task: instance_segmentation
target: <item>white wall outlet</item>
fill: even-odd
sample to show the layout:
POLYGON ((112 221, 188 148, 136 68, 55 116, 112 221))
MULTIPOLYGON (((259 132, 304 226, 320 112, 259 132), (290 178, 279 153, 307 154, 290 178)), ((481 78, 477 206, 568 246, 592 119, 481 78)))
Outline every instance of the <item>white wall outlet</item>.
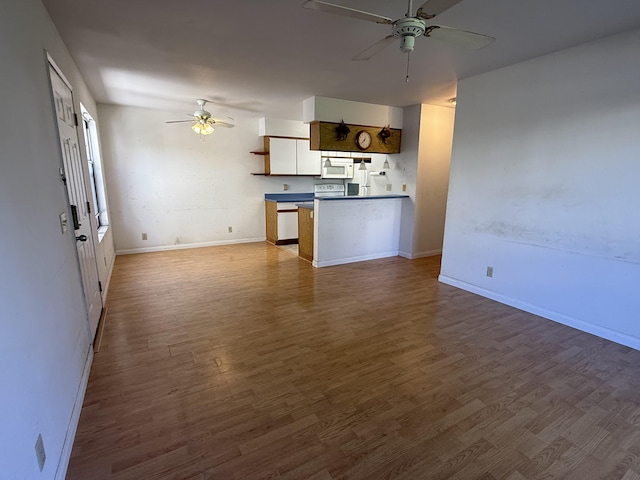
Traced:
POLYGON ((228 229, 228 233, 232 233, 233 231, 232 226, 229 226, 228 229))
POLYGON ((406 192, 407 188, 407 185, 406 184, 402 184, 402 191, 405 192, 406 192))
POLYGON ((392 190, 392 184, 386 184, 386 190, 387 192, 391 192, 392 190))
POLYGON ((289 185, 287 184, 283 184, 283 190, 285 191, 289 190, 289 185))
POLYGON ((148 237, 147 234, 148 233, 142 233, 141 236, 143 241, 146 241, 148 237))
POLYGON ((493 278, 494 267, 490 266, 487 266, 486 272, 486 276, 490 278, 493 278))
POLYGON ((43 439, 41 434, 39 434, 35 446, 35 451, 38 463, 39 469, 42 473, 46 459, 46 455, 44 447, 43 439))

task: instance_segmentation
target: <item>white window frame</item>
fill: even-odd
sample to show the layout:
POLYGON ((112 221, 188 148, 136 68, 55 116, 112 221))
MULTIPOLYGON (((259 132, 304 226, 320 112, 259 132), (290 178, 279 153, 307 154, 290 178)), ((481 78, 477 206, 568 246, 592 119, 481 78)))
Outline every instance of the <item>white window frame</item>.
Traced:
POLYGON ((85 145, 88 164, 89 180, 91 184, 93 212, 95 216, 99 240, 101 241, 109 226, 108 215, 108 209, 105 190, 104 177, 96 122, 81 103, 82 125, 85 141, 85 145))

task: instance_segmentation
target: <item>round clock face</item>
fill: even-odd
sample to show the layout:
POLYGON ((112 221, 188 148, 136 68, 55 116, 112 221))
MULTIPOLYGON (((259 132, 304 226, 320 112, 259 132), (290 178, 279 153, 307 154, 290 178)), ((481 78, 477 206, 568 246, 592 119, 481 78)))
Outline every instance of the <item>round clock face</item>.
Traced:
POLYGON ((364 150, 368 149, 371 145, 372 139, 370 134, 366 131, 361 131, 356 134, 356 144, 358 148, 364 150))

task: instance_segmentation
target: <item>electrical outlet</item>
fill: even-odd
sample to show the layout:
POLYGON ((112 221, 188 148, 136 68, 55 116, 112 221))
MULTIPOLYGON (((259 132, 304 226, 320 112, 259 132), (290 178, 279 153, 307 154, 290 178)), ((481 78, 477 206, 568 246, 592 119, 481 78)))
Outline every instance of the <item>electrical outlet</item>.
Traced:
POLYGON ((39 469, 42 473, 46 459, 46 455, 44 447, 43 439, 41 434, 39 434, 35 445, 35 450, 38 463, 39 469))
POLYGON ((392 184, 386 184, 386 190, 387 192, 391 192, 392 190, 392 184))
POLYGON ((402 191, 405 192, 406 192, 407 188, 407 185, 406 184, 402 184, 402 191))
POLYGON ((289 185, 287 184, 283 184, 283 190, 285 191, 289 190, 289 185))
POLYGON ((142 240, 145 240, 146 241, 148 237, 147 234, 148 233, 142 233, 142 240))
POLYGON ((487 266, 486 272, 486 276, 490 278, 494 277, 493 276, 494 268, 491 266, 487 266))
POLYGON ((230 227, 229 225, 228 229, 228 233, 232 233, 233 230, 231 225, 230 227))

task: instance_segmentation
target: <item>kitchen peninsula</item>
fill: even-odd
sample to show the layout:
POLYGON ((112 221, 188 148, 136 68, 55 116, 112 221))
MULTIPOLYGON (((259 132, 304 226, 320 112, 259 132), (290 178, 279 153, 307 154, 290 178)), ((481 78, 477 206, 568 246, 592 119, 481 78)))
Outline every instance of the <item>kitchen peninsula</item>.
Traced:
POLYGON ((303 193, 301 194, 265 194, 267 225, 267 240, 273 244, 292 243, 283 238, 283 226, 280 218, 283 214, 293 219, 293 206, 298 209, 297 222, 294 235, 300 246, 300 256, 311 261, 314 267, 322 267, 362 261, 399 255, 399 249, 402 211, 403 204, 410 196, 395 194, 355 196, 343 196, 313 197, 313 194, 303 193), (306 223, 302 229, 299 224, 301 216, 306 223))
POLYGON ((383 195, 330 197, 315 198, 314 205, 313 267, 322 267, 399 255, 399 249, 402 208, 404 202, 408 201, 409 195, 388 194, 383 195))

